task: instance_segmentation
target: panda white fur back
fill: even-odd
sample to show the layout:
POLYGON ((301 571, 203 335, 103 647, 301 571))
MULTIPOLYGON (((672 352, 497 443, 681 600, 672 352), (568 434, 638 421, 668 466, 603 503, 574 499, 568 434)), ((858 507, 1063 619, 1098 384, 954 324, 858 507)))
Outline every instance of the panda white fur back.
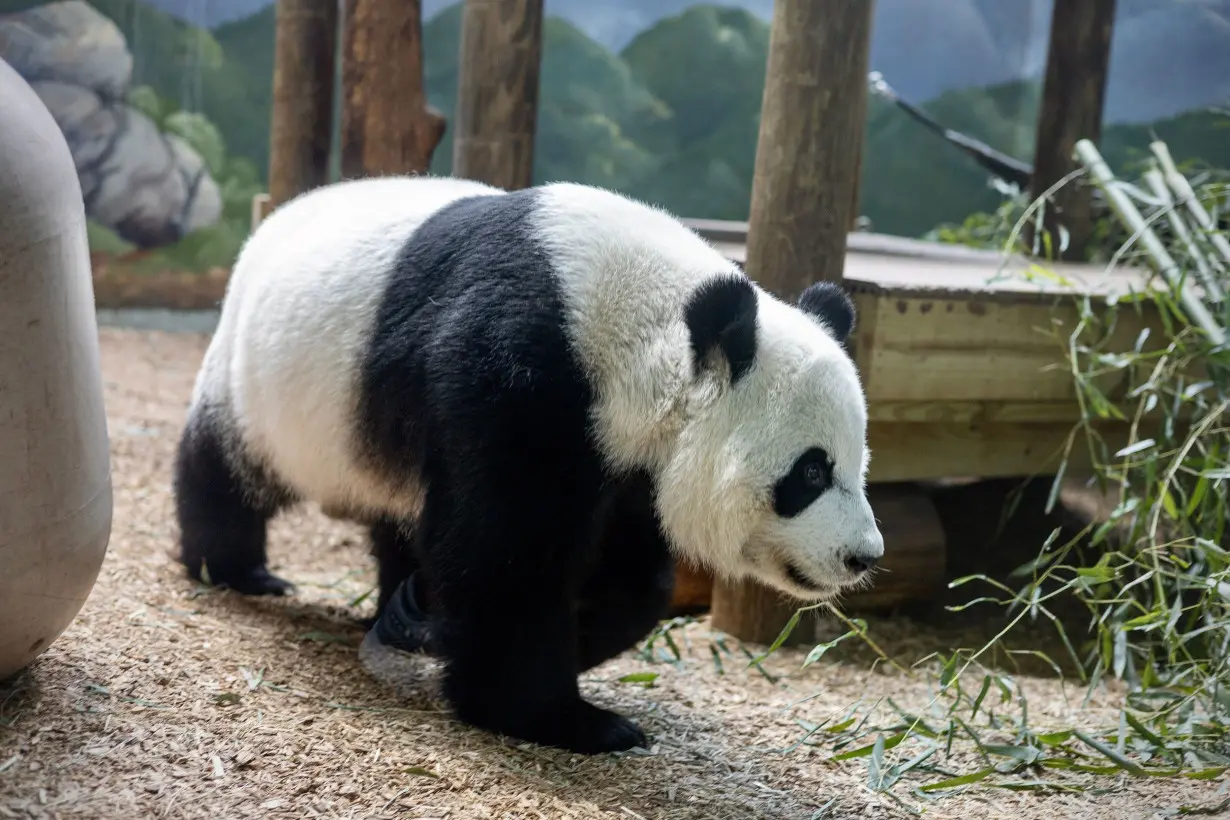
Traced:
POLYGON ((399 509, 415 512, 420 493, 414 485, 394 484, 356 463, 352 441, 356 394, 350 383, 358 367, 400 246, 428 216, 459 197, 500 192, 481 183, 447 178, 406 179, 393 177, 348 181, 314 191, 275 210, 246 243, 232 273, 216 333, 207 352, 195 386, 193 402, 229 399, 246 447, 266 461, 302 497, 356 513, 399 509))
POLYGON ((628 648, 651 628, 669 604, 673 552, 729 576, 752 575, 800 598, 820 599, 866 580, 884 547, 864 492, 866 412, 857 373, 841 345, 853 326, 853 306, 837 288, 814 285, 792 306, 757 287, 733 263, 667 213, 604 190, 562 182, 510 194, 475 182, 435 178, 379 178, 328 185, 281 206, 260 225, 236 261, 219 325, 199 373, 175 471, 183 559, 190 573, 250 594, 283 593, 291 587, 265 569, 265 525, 280 509, 302 499, 349 511, 369 522, 380 571, 379 614, 411 575, 431 619, 432 648, 446 658, 445 692, 460 717, 474 725, 578 751, 621 749, 645 741, 635 724, 580 700, 574 675, 628 648), (509 647, 492 651, 491 630, 509 633, 509 647), (498 665, 499 692, 485 684, 498 665))

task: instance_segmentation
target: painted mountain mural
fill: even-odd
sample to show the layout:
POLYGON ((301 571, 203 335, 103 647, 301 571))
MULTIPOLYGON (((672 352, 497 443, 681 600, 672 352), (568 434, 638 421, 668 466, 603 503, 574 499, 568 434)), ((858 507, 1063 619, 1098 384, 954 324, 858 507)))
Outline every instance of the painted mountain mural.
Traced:
MULTIPOLYGON (((85 187, 98 192, 90 207, 93 244, 107 250, 160 248, 169 265, 193 269, 229 263, 246 234, 251 196, 262 189, 267 166, 274 25, 272 0, 0 0, 0 54, 32 82, 68 135, 85 187), (154 162, 161 177, 138 168, 154 162)), ((769 37, 770 0, 733 0, 719 5, 670 0, 548 0, 535 180, 565 179, 614 187, 687 216, 746 219, 769 37)), ((872 63, 901 94, 944 122, 1018 158, 1030 159, 1050 9, 1050 0, 877 0, 872 63)), ((1230 0, 1120 0, 1102 150, 1115 166, 1131 161, 1157 133, 1180 159, 1230 166, 1226 105, 1230 100, 1230 0)), ((860 209, 877 231, 916 236, 1001 202, 981 168, 875 96, 870 99, 860 209)), ((450 115, 456 93, 460 3, 425 0, 425 63, 429 99, 450 115)), ((432 171, 447 174, 451 164, 451 132, 435 156, 432 171)))

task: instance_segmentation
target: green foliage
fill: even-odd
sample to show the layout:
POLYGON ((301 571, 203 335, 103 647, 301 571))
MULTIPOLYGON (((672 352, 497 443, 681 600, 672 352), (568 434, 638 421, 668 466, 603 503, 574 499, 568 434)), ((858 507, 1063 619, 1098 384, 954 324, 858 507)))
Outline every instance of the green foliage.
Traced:
POLYGON ((1008 197, 992 212, 977 211, 968 215, 959 224, 943 223, 925 234, 925 239, 951 244, 958 244, 981 249, 994 249, 1002 247, 1016 225, 1025 212, 1027 204, 1025 196, 1008 197))
POLYGON ((197 112, 177 111, 165 117, 161 124, 163 132, 178 136, 201 155, 211 176, 218 177, 224 172, 226 161, 226 148, 218 129, 204 115, 197 112))
POLYGON ((162 98, 150 85, 139 85, 131 88, 128 93, 125 101, 130 107, 143 114, 161 128, 166 117, 170 112, 175 110, 176 106, 173 102, 162 98))
POLYGON ((131 252, 135 246, 119 237, 116 233, 91 219, 87 219, 86 228, 88 247, 93 252, 118 255, 131 252))

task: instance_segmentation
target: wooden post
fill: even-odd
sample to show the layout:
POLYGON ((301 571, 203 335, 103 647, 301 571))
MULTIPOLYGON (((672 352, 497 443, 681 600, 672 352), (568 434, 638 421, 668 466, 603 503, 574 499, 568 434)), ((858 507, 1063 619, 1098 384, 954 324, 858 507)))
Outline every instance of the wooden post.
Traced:
MULTIPOLYGON (((841 282, 849 232, 854 219, 867 108, 867 82, 873 0, 777 0, 774 7, 748 227, 747 270, 763 287, 791 301, 807 286, 817 280, 841 282)), ((712 592, 712 625, 744 641, 772 643, 799 603, 755 582, 731 583, 718 578, 712 592)), ((791 636, 790 643, 808 641, 815 631, 802 622, 791 636)))
MULTIPOLYGON (((1105 91, 1108 73, 1116 0, 1083 0, 1079 2, 1055 2, 1052 15, 1047 65, 1037 124, 1031 198, 1036 199, 1077 167, 1073 152, 1077 141, 1086 138, 1096 143, 1100 138, 1105 91)), ((1052 257, 1080 261, 1083 257, 1094 226, 1090 203, 1091 187, 1083 178, 1070 181, 1053 194, 1046 210, 1044 226, 1051 239, 1052 257), (1057 227, 1059 223, 1069 232, 1069 247, 1060 255, 1057 227)))
POLYGON ((748 271, 763 287, 791 300, 812 281, 841 281, 848 234, 854 218, 867 110, 867 80, 873 0, 777 0, 774 10, 750 209, 747 255, 748 271))
POLYGON ((269 182, 270 206, 274 207, 297 195, 326 182, 331 140, 338 4, 330 0, 277 0, 272 112, 271 116, 269 182))
POLYGON ((341 172, 343 178, 428 172, 433 153, 443 136, 446 125, 443 116, 427 106, 424 82, 421 6, 419 0, 345 0, 341 172))
POLYGON ((537 116, 543 16, 543 0, 465 0, 459 60, 459 82, 455 118, 453 174, 508 189, 531 186, 537 116))

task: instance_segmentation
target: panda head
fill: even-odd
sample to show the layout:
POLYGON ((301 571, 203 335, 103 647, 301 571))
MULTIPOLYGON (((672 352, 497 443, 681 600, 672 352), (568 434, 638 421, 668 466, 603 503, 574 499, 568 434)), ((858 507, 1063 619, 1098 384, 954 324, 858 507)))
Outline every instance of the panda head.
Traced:
POLYGON ((848 588, 870 583, 871 572, 883 552, 883 540, 864 490, 868 459, 865 399, 855 366, 843 346, 855 324, 854 305, 839 287, 821 282, 806 289, 792 306, 760 288, 738 271, 706 279, 689 297, 682 317, 690 343, 691 368, 681 421, 658 482, 658 509, 665 530, 680 551, 724 577, 752 577, 802 600, 825 600, 848 588))

